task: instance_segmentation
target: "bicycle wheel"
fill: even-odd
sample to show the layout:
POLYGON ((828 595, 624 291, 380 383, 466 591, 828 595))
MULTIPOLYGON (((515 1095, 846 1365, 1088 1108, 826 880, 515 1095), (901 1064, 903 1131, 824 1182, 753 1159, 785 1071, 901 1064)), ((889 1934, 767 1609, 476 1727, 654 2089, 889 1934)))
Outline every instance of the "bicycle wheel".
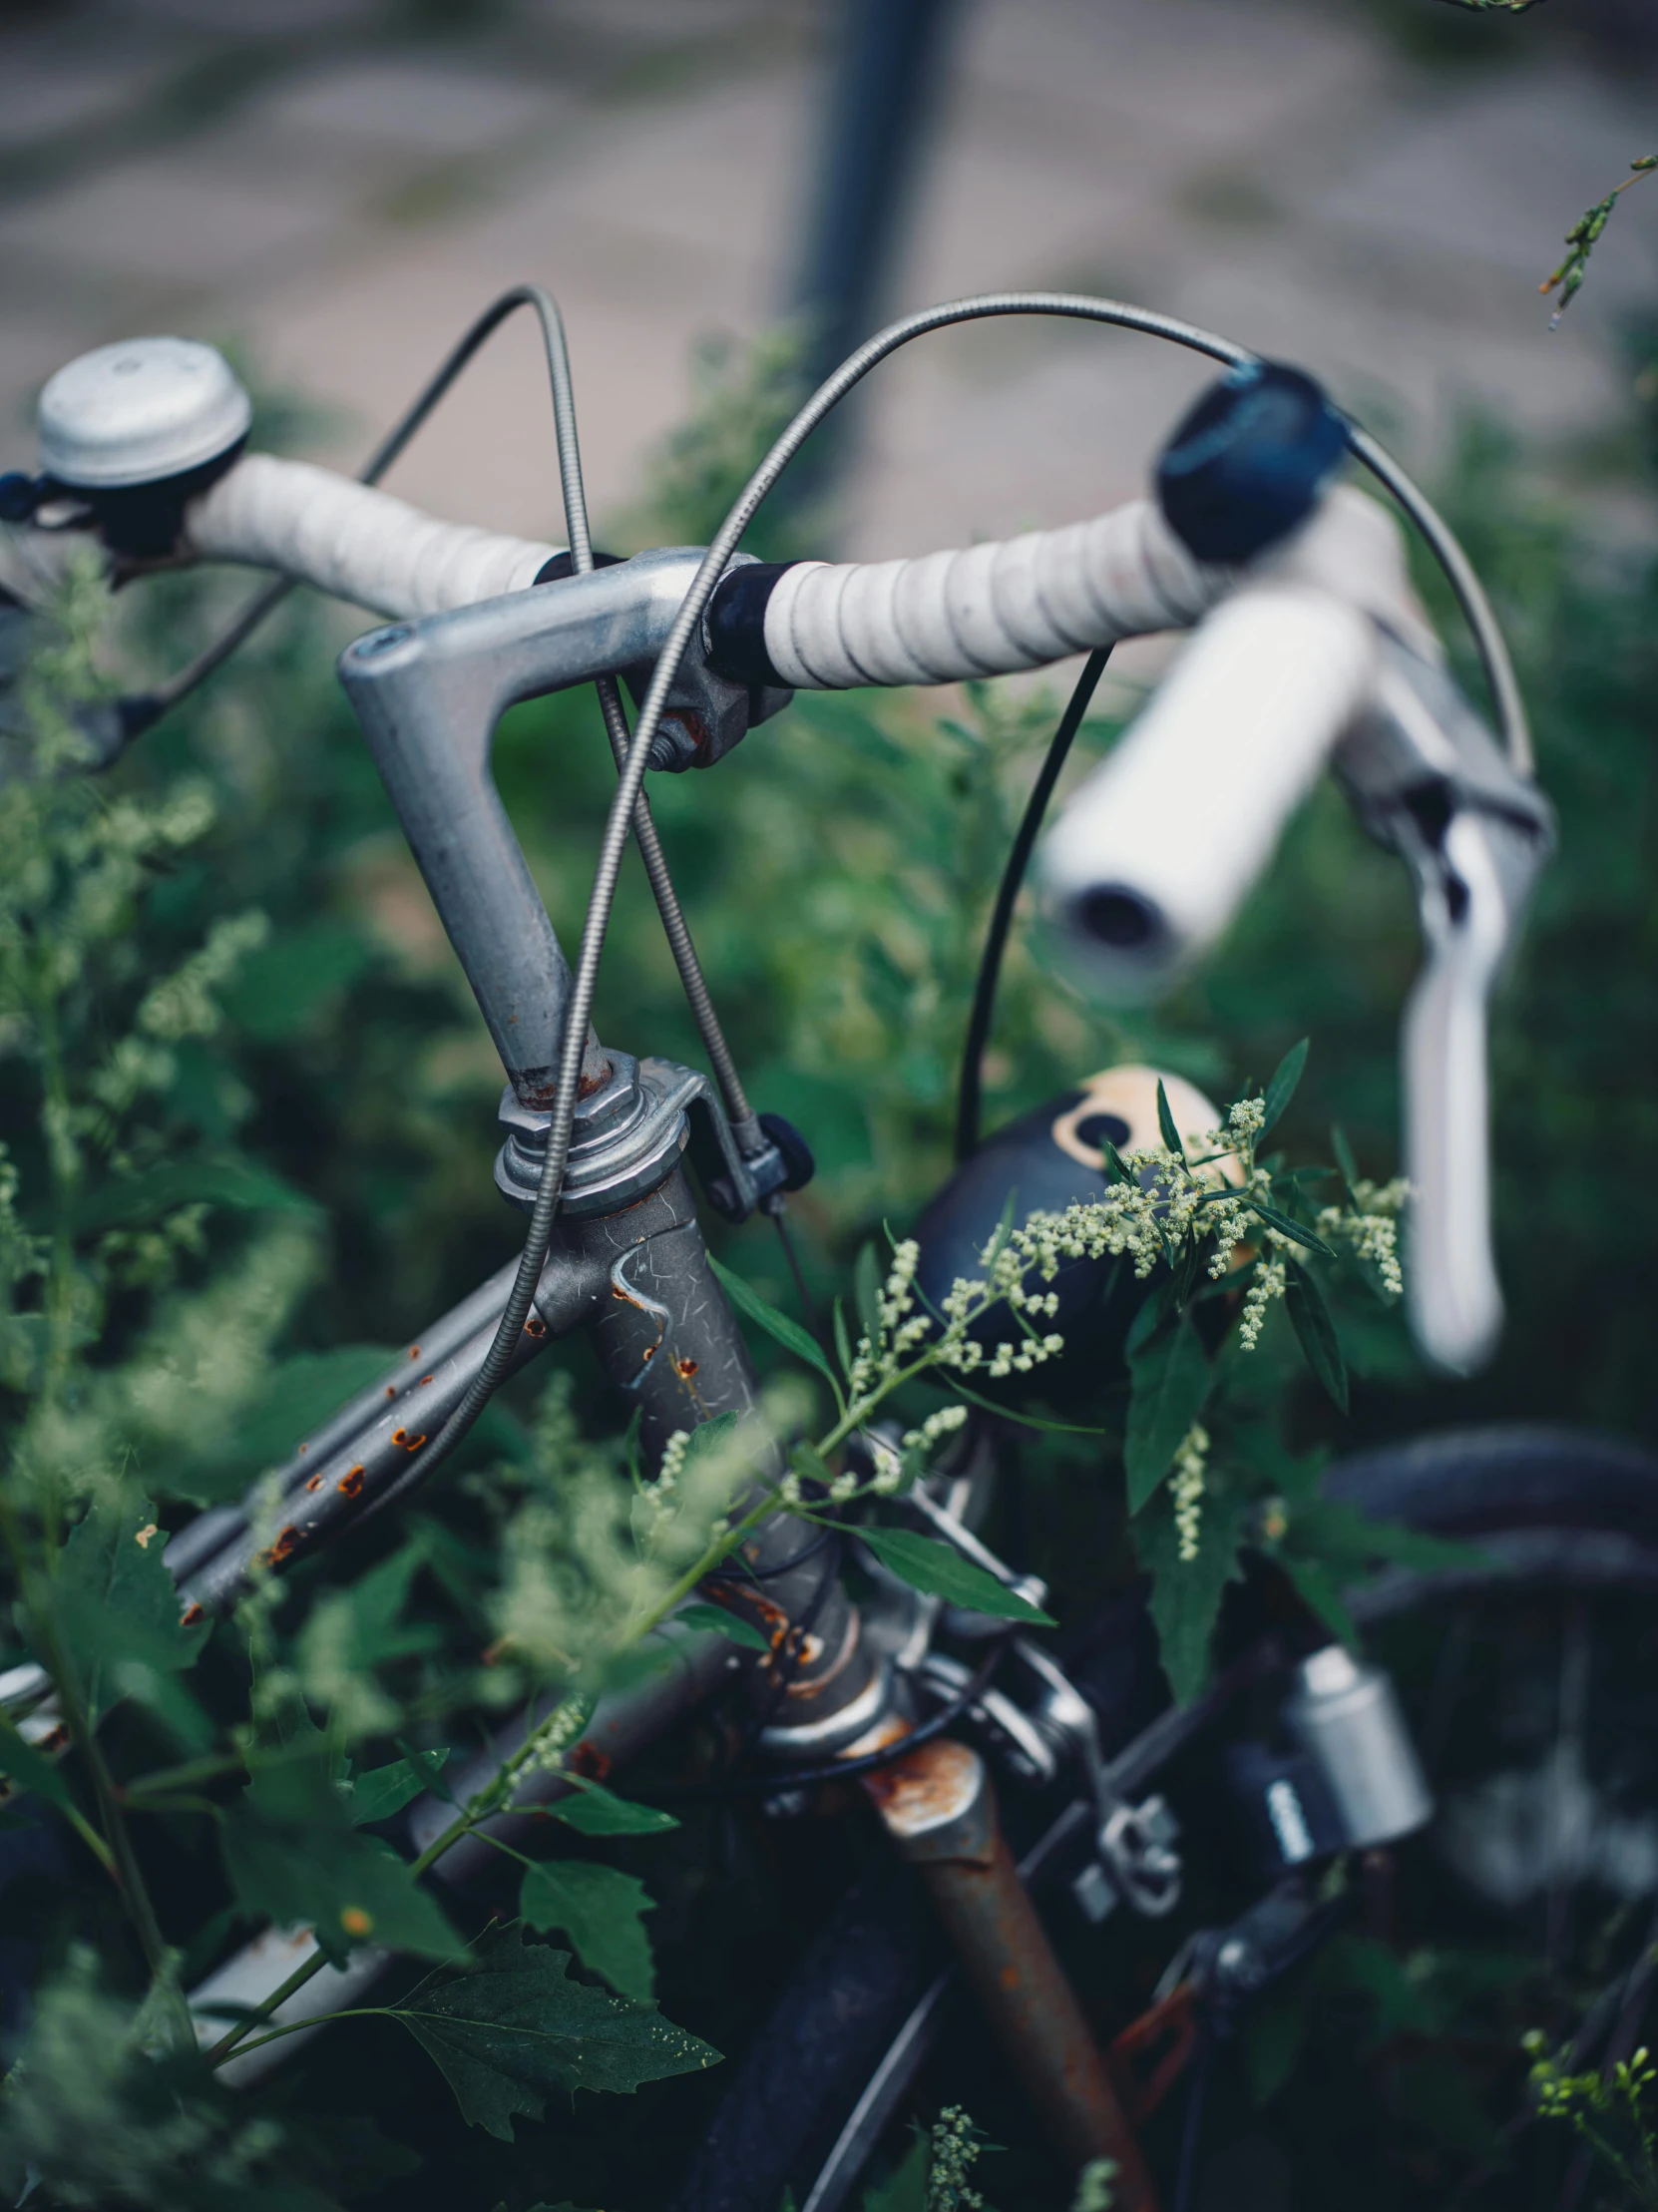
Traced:
MULTIPOLYGON (((1326 1491, 1372 1516, 1467 1543, 1467 1561, 1427 1571, 1392 1567, 1350 1594, 1368 1643, 1394 1673, 1437 1796, 1433 1827, 1402 1854, 1399 1910, 1415 1945, 1473 1927, 1488 1952, 1505 1945, 1539 1964, 1540 1978, 1567 2007, 1592 1972, 1606 1973, 1608 1925, 1646 1918, 1658 1889, 1658 1459, 1633 1446, 1577 1431, 1514 1425, 1436 1433, 1358 1454, 1329 1470, 1326 1491)), ((865 1898, 837 1913, 746 2055, 671 2212, 776 2212, 785 2187, 818 2212, 853 2203, 875 2140, 848 2123, 894 2049, 894 2036, 930 1993, 930 1955, 896 1889, 878 1909, 865 1898), (844 2003, 840 1991, 867 1988, 880 1978, 881 2001, 844 2003)), ((1118 1632, 1108 1742, 1124 1740, 1126 1712, 1143 1704, 1156 1669, 1146 1646, 1118 1632)), ((1252 2119, 1204 2160, 1198 2203, 1231 2185, 1226 2168, 1261 2164, 1261 2126, 1252 2119)), ((1388 2146, 1371 2155, 1366 2200, 1387 2204, 1388 2146)), ((901 2097, 887 2097, 889 2152, 907 2113, 901 2097)), ((1303 2154, 1290 2116, 1291 2149, 1270 2154, 1286 2172, 1303 2154)), ((1420 2159, 1398 2202, 1422 2203, 1420 2159)))

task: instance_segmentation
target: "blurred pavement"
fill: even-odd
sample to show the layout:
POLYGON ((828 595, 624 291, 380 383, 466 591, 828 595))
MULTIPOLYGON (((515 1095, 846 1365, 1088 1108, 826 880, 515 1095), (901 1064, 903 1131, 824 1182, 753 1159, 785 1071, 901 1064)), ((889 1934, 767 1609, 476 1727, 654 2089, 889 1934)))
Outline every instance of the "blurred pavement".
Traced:
MULTIPOLYGON (((614 515, 637 498, 652 444, 685 413, 691 343, 704 332, 758 330, 786 297, 835 12, 826 0, 549 0, 399 8, 331 0, 94 0, 0 19, 0 465, 29 464, 28 406, 45 373, 90 343, 162 327, 238 343, 265 384, 324 404, 310 450, 351 464, 492 293, 525 276, 550 284, 567 312, 594 509, 614 515)), ((967 0, 953 76, 893 304, 1000 286, 1058 285, 1114 292, 1308 363, 1412 460, 1428 461, 1459 408, 1476 401, 1543 435, 1605 427, 1619 416, 1628 379, 1610 343, 1619 317, 1658 297, 1658 182, 1631 192, 1561 332, 1551 336, 1536 288, 1568 223, 1654 145, 1652 80, 1604 70, 1517 22, 1491 25, 1509 59, 1449 70, 1414 61, 1357 0, 967 0)), ((847 514, 846 550, 883 555, 1081 516, 1136 489, 1146 454, 1205 368, 1150 341, 1068 325, 997 324, 928 341, 886 373, 872 397, 847 514)), ((528 323, 495 344, 397 472, 396 489, 470 521, 558 536, 551 433, 537 342, 528 323)))

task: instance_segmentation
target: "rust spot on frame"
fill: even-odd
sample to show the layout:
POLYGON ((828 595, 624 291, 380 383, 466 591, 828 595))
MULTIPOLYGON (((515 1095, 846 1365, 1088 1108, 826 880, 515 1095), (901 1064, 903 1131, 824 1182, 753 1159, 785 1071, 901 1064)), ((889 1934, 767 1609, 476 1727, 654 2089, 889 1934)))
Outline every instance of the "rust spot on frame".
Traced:
POLYGON ((699 1364, 694 1358, 683 1357, 675 1361, 675 1369, 680 1378, 687 1381, 697 1373, 699 1364))
POLYGON ((273 1543, 261 1556, 260 1563, 266 1566, 274 1566, 280 1564, 292 1555, 301 1540, 300 1531, 291 1524, 279 1531, 273 1543))
POLYGON ((385 1386, 384 1395, 389 1400, 394 1399, 396 1395, 395 1386, 385 1386))
POLYGON ((427 1374, 419 1378, 419 1387, 424 1387, 429 1386, 433 1381, 435 1377, 431 1374, 427 1374))
POLYGON ((353 1499, 361 1495, 365 1480, 365 1468, 361 1463, 348 1470, 337 1486, 339 1493, 349 1499, 353 1499))
POLYGON ((408 1356, 411 1361, 418 1359, 420 1355, 421 1349, 420 1345, 417 1343, 410 1346, 408 1352, 408 1356))
POLYGON ((427 1438, 424 1433, 411 1437, 406 1429, 401 1428, 394 1432, 391 1441, 400 1448, 410 1453, 416 1452, 426 1443, 427 1438))
POLYGON ((185 1608, 182 1615, 182 1624, 189 1626, 195 1624, 205 1617, 205 1611, 200 1601, 192 1600, 185 1608))
POLYGON ((533 1338, 539 1338, 547 1334, 546 1323, 533 1308, 525 1321, 525 1333, 533 1338))
POLYGON ((313 1493, 320 1488, 324 1480, 323 1475, 319 1472, 308 1479, 305 1487, 307 1491, 313 1493))
POLYGON ((943 1736, 860 1778, 864 1789, 887 1826, 900 1841, 964 1815, 980 1792, 982 1771, 977 1757, 969 1748, 943 1736))

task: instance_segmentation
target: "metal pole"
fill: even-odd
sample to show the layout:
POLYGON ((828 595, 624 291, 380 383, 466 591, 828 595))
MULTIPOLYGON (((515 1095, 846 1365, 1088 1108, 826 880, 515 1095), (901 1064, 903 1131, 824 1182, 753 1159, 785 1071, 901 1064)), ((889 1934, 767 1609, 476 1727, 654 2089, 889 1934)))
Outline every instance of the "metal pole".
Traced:
MULTIPOLYGON (((877 325, 947 69, 949 39, 960 12, 960 0, 843 0, 841 44, 828 99, 816 181, 790 305, 807 334, 802 381, 814 388, 877 325)), ((820 431, 784 489, 791 503, 821 490, 845 447, 838 430, 820 431)))

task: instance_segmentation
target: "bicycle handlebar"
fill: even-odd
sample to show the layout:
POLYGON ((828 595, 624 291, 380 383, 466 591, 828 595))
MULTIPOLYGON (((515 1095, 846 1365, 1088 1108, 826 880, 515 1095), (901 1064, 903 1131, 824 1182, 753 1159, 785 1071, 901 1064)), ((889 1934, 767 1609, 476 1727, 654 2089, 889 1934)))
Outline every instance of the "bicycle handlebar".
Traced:
POLYGON ((1300 533, 1245 570, 1230 595, 1201 622, 1192 641, 1116 748, 1074 793, 1044 842, 1040 867, 1048 911, 1096 981, 1120 999, 1151 997, 1219 935, 1270 858, 1285 822, 1374 690, 1382 634, 1402 638, 1423 660, 1438 664, 1439 647, 1410 587, 1399 529, 1374 500, 1337 488, 1300 533))
POLYGON ((534 583, 558 552, 553 546, 436 520, 393 496, 312 464, 257 453, 244 455, 185 511, 186 543, 199 557, 271 569, 389 618, 415 619, 523 590, 534 583))

